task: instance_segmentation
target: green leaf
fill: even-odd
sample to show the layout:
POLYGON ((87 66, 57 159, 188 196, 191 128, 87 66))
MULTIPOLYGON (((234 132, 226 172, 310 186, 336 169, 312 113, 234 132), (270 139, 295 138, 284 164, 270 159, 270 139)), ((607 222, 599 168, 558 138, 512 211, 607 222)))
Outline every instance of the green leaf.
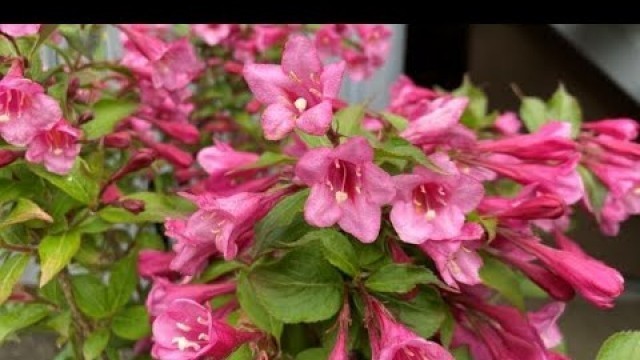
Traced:
POLYGON ((38 251, 40 259, 41 274, 40 281, 40 288, 46 284, 61 270, 69 263, 80 247, 81 237, 79 233, 74 231, 58 235, 49 235, 44 238, 38 247, 38 251))
POLYGON ((451 351, 452 354, 456 360, 473 360, 470 354, 469 350, 467 346, 461 346, 451 351))
POLYGON ((436 276, 428 269, 424 267, 408 264, 403 264, 391 263, 383 266, 369 276, 365 282, 365 285, 368 289, 379 292, 386 292, 405 293, 412 290, 419 284, 431 284, 439 282, 436 276))
POLYGON ((31 50, 28 58, 32 58, 35 53, 40 47, 50 36, 54 31, 58 28, 59 24, 42 24, 40 29, 39 32, 38 39, 31 50))
POLYGON ((14 303, 16 304, 6 305, 0 309, 0 344, 10 335, 18 331, 34 324, 46 317, 50 313, 50 309, 46 305, 31 303, 14 303))
POLYGON ((138 101, 121 99, 102 99, 95 104, 93 108, 94 119, 82 126, 84 132, 87 139, 91 140, 99 138, 112 132, 117 124, 119 122, 135 112, 139 106, 138 101))
POLYGON ((365 107, 361 104, 349 106, 340 110, 335 114, 332 126, 334 131, 339 134, 345 136, 351 136, 359 134, 362 128, 361 125, 362 120, 365 114, 365 107))
POLYGON ((494 120, 494 116, 487 116, 488 101, 485 93, 481 88, 474 86, 471 82, 469 77, 465 75, 463 82, 460 87, 452 92, 453 95, 467 97, 469 102, 460 120, 462 124, 472 129, 481 129, 490 126, 494 120))
POLYGON ((324 360, 328 359, 329 353, 326 348, 311 348, 303 351, 298 354, 295 358, 295 360, 324 360))
POLYGON ((24 198, 20 198, 14 207, 0 222, 0 229, 13 225, 33 220, 40 220, 48 222, 53 222, 52 217, 43 210, 36 204, 30 200, 24 198))
POLYGON ((8 299, 12 292, 14 286, 20 279, 29 261, 30 257, 25 254, 18 253, 14 254, 7 254, 3 262, 0 266, 0 289, 0 305, 4 303, 8 299))
POLYGON ((149 335, 151 331, 148 314, 145 307, 142 305, 135 305, 126 308, 116 314, 113 318, 111 325, 112 332, 123 339, 132 340, 139 340, 149 335))
POLYGON ((409 121, 405 118, 401 116, 388 112, 382 112, 381 114, 382 118, 388 122, 399 132, 400 132, 406 129, 408 125, 409 121))
POLYGON ((257 266, 249 273, 248 279, 258 298, 270 314, 276 318, 286 323, 313 322, 327 319, 337 313, 342 304, 343 290, 344 292, 342 277, 315 249, 299 248, 288 253, 280 259, 269 264, 257 266))
POLYGON ((270 152, 268 151, 263 153, 255 162, 239 168, 233 172, 235 172, 250 169, 264 168, 284 163, 295 163, 295 159, 291 157, 278 153, 270 152))
POLYGON ((442 173, 443 171, 428 158, 421 149, 413 145, 404 139, 398 137, 394 137, 389 139, 376 149, 376 159, 381 156, 408 160, 423 166, 437 173, 442 173))
POLYGON ((585 187, 587 198, 596 216, 600 216, 600 212, 604 204, 607 194, 607 189, 603 183, 589 170, 582 165, 578 165, 577 169, 581 177, 585 187))
POLYGON ((348 238, 338 231, 331 229, 324 229, 320 230, 316 230, 317 235, 322 241, 324 257, 333 265, 345 273, 351 276, 355 276, 359 272, 358 263, 358 259, 355 251, 348 238))
POLYGON ((444 322, 446 315, 446 306, 435 290, 428 288, 421 288, 420 292, 410 300, 403 300, 387 295, 381 295, 380 297, 392 313, 396 316, 398 320, 407 325, 422 337, 427 338, 433 336, 444 322))
POLYGON ((98 216, 92 216, 94 215, 88 217, 77 225, 76 230, 81 233, 94 234, 105 232, 113 226, 113 224, 108 222, 104 220, 98 216))
POLYGON ((254 360, 254 357, 250 348, 248 345, 244 344, 231 354, 227 359, 228 360, 254 360))
POLYGON ((92 275, 80 275, 72 278, 72 289, 75 300, 80 310, 86 315, 94 319, 101 319, 110 315, 110 308, 108 298, 108 290, 101 280, 92 275))
POLYGON ((303 211, 304 204, 309 193, 309 189, 305 189, 284 198, 277 203, 261 221, 259 221, 255 227, 255 237, 254 254, 260 254, 265 250, 272 246, 273 242, 277 241, 280 237, 274 237, 273 234, 281 235, 278 230, 291 224, 297 215, 303 211))
POLYGON ((32 194, 33 188, 28 185, 32 185, 23 183, 24 182, 1 178, 0 181, 0 204, 1 204, 32 194))
POLYGON ((72 320, 70 311, 63 311, 59 313, 50 317, 46 322, 46 326, 51 329, 58 333, 64 340, 68 339, 70 333, 71 323, 72 320))
POLYGON ((640 331, 622 331, 624 332, 619 332, 609 337, 604 343, 598 353, 596 360, 635 360, 640 359, 640 331))
POLYGON ((168 217, 177 218, 187 216, 196 210, 195 205, 188 200, 178 196, 161 194, 152 192, 139 192, 124 197, 124 199, 133 199, 145 201, 145 209, 138 214, 134 214, 122 208, 109 206, 99 211, 98 214, 102 219, 112 223, 134 223, 151 222, 162 223, 168 217))
POLYGON ((109 281, 109 286, 107 292, 107 296, 112 314, 126 305, 134 292, 138 279, 136 265, 137 258, 135 253, 133 253, 119 260, 113 267, 109 281))
POLYGON ((110 333, 108 329, 98 329, 89 336, 84 343, 83 348, 83 355, 86 360, 92 360, 97 358, 105 349, 109 341, 110 333))
POLYGON ((318 136, 310 135, 301 131, 297 130, 295 132, 299 137, 307 146, 311 148, 324 147, 332 147, 332 144, 328 137, 324 135, 322 136, 318 136))
POLYGON ((514 305, 520 309, 524 309, 524 297, 520 289, 520 284, 517 275, 509 266, 494 258, 487 256, 483 256, 484 265, 480 270, 480 276, 484 284, 494 289, 514 305))
POLYGON ((576 98, 567 92, 564 86, 561 83, 558 88, 549 100, 547 106, 547 120, 558 120, 570 123, 572 136, 575 138, 579 133, 582 121, 582 112, 579 104, 576 98))
POLYGON ((59 307, 63 307, 67 306, 66 302, 64 298, 64 295, 60 286, 59 282, 53 281, 46 284, 45 286, 38 289, 38 294, 42 297, 59 306, 59 307))
POLYGON ((252 287, 245 274, 238 277, 237 290, 236 294, 240 305, 243 310, 254 325, 272 335, 279 341, 281 335, 283 330, 283 323, 269 314, 263 305, 259 302, 258 297, 259 296, 252 287))
POLYGON ((211 263, 202 273, 198 278, 198 283, 206 283, 216 279, 223 275, 225 275, 243 267, 243 264, 233 260, 230 261, 220 260, 211 263))
POLYGON ((547 116, 546 112, 547 110, 546 105, 543 101, 538 98, 526 96, 522 97, 520 109, 520 117, 525 125, 529 132, 534 132, 540 128, 547 120, 547 116))
POLYGON ((41 177, 83 204, 91 205, 95 203, 100 189, 96 180, 89 171, 86 162, 79 157, 74 164, 73 168, 68 174, 63 176, 55 174, 49 172, 40 165, 29 165, 29 169, 38 176, 41 177))
POLYGON ((380 266, 375 266, 386 260, 384 256, 385 255, 381 248, 376 245, 376 243, 372 244, 365 244, 358 242, 354 242, 352 245, 356 253, 359 267, 364 268, 368 270, 375 270, 380 266))

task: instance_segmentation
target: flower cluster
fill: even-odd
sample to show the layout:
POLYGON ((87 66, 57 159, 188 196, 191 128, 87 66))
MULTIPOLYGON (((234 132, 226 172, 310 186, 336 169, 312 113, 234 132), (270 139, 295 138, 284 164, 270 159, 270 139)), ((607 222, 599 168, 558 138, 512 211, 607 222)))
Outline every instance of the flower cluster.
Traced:
POLYGON ((622 222, 640 212, 638 123, 628 118, 584 122, 577 101, 561 86, 548 103, 537 100, 535 111, 488 113, 483 92, 466 81, 452 92, 421 87, 403 75, 392 85, 388 108, 379 110, 340 99, 342 80, 368 78, 385 62, 392 34, 387 26, 376 24, 197 24, 190 27, 134 24, 116 25, 123 47, 123 58, 109 62, 99 44, 104 25, 0 25, 0 74, 0 244, 3 260, 0 271, 9 284, 0 288, 0 304, 25 322, 7 326, 6 335, 32 325, 51 327, 67 345, 67 355, 116 358, 123 348, 161 360, 304 358, 342 360, 360 358, 379 360, 472 358, 480 360, 569 359, 560 349, 563 338, 556 324, 568 301, 578 295, 599 308, 611 308, 625 288, 620 272, 587 254, 567 233, 574 209, 581 206, 593 215, 605 234, 616 235, 622 222), (41 290, 15 285, 31 257, 39 259, 41 290), (41 69, 37 47, 46 45, 60 57, 61 65, 41 69), (525 308, 525 297, 547 298, 546 304, 535 310, 525 308))

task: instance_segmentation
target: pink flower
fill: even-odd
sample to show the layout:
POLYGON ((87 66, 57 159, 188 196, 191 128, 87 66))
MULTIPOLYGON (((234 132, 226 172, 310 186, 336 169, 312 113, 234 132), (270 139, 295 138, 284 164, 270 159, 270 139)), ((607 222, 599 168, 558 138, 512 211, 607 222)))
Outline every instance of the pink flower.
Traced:
POLYGON ((151 316, 155 317, 160 315, 165 312, 172 302, 178 299, 188 299, 199 303, 203 303, 211 299, 216 296, 227 294, 235 291, 235 283, 197 284, 175 284, 164 278, 155 278, 153 284, 152 288, 149 293, 146 302, 146 306, 151 316))
POLYGON ((193 24, 191 27, 192 32, 206 43, 211 46, 217 45, 221 43, 229 37, 231 33, 233 28, 233 24, 193 24))
POLYGON ((247 64, 244 69, 244 76, 251 90, 259 101, 267 106, 262 116, 262 124, 266 139, 279 140, 283 138, 295 128, 314 135, 322 135, 328 131, 332 120, 333 113, 331 99, 337 97, 340 89, 344 67, 343 63, 333 64, 323 67, 313 43, 303 35, 293 35, 286 43, 282 59, 282 65, 258 64, 247 64))
POLYGON ((40 30, 41 24, 0 24, 0 31, 12 37, 17 37, 28 36, 36 34, 40 30))
POLYGON ((620 118, 618 119, 609 119, 584 123, 581 128, 597 133, 610 136, 620 140, 632 141, 638 136, 640 126, 636 120, 628 118, 620 118))
POLYGON ((204 244, 194 243, 190 238, 183 235, 187 232, 187 221, 179 219, 167 219, 165 222, 166 235, 176 240, 173 246, 173 251, 177 254, 170 264, 170 269, 184 275, 188 275, 192 276, 197 274, 206 266, 208 258, 219 253, 215 244, 204 244))
POLYGON ((169 266, 175 257, 175 253, 148 249, 145 249, 140 251, 138 255, 137 270, 139 275, 146 278, 161 277, 165 277, 173 273, 169 266))
POLYGON ((431 103, 428 112, 409 123, 409 125, 401 134, 402 137, 415 144, 419 144, 428 142, 446 133, 458 123, 468 103, 468 99, 464 97, 441 97, 431 103))
POLYGON ((390 49, 390 41, 392 34, 391 30, 387 26, 378 24, 354 24, 355 32, 359 35, 362 54, 358 53, 354 56, 345 56, 351 53, 348 49, 342 53, 347 63, 347 68, 352 79, 356 81, 362 80, 370 77, 379 68, 384 64, 390 49), (356 61, 349 61, 350 58, 356 61))
POLYGON ((420 244, 427 240, 441 240, 455 237, 460 234, 465 220, 465 215, 474 209, 480 201, 484 193, 482 185, 472 178, 460 173, 453 162, 444 153, 437 153, 430 156, 431 160, 446 174, 439 174, 422 167, 415 167, 413 173, 408 175, 399 175, 394 178, 397 190, 390 217, 391 221, 401 240, 409 243, 420 244))
POLYGON ((200 72, 203 68, 203 65, 197 58, 193 47, 186 38, 180 39, 170 44, 165 43, 161 40, 149 35, 140 32, 130 27, 123 26, 119 27, 125 32, 129 40, 142 57, 132 58, 129 60, 123 59, 124 63, 135 69, 140 69, 145 73, 149 73, 155 88, 164 88, 171 91, 181 89, 190 83, 200 72), (145 67, 149 67, 148 71, 145 67))
POLYGON ((320 227, 328 227, 337 223, 345 231, 353 235, 361 241, 367 243, 375 241, 380 229, 381 207, 391 201, 395 193, 391 177, 372 162, 373 158, 373 151, 366 139, 359 137, 354 137, 334 149, 324 147, 312 149, 306 152, 299 161, 295 169, 295 173, 301 181, 311 187, 311 193, 305 204, 305 218, 310 224, 320 227))
POLYGON ((350 32, 351 27, 344 24, 323 24, 315 33, 315 45, 318 50, 321 57, 325 59, 339 54, 341 50, 343 38, 350 32))
POLYGON ((479 240, 484 233, 483 227, 476 223, 467 223, 462 227, 460 235, 444 240, 434 241, 436 240, 426 241, 420 244, 420 249, 426 253, 435 263, 441 276, 446 283, 454 288, 458 288, 457 282, 469 285, 473 285, 481 283, 479 271, 483 264, 482 258, 473 250, 481 244, 479 240))
POLYGON ((210 309, 188 299, 178 299, 171 303, 167 310, 155 319, 152 326, 154 344, 152 350, 152 356, 157 359, 178 360, 194 360, 207 358, 216 359, 222 359, 226 358, 241 345, 246 342, 258 338, 258 333, 240 331, 232 327, 220 319, 215 318, 210 309))
POLYGON ((394 83, 391 88, 389 111, 405 117, 410 121, 415 120, 429 112, 431 102, 438 98, 438 94, 433 90, 415 85, 409 77, 402 75, 394 83))
POLYGON ((218 197, 208 194, 189 197, 197 203, 199 209, 187 219, 184 227, 172 232, 171 236, 193 246, 201 246, 214 245, 227 260, 234 258, 238 252, 238 242, 245 233, 251 230, 256 221, 258 212, 263 205, 262 201, 262 195, 251 193, 239 193, 226 197, 218 197))
POLYGON ((378 301, 368 295, 367 302, 367 310, 368 316, 366 319, 370 322, 367 326, 372 350, 372 360, 379 360, 427 359, 431 360, 454 360, 453 356, 439 344, 420 337, 412 331, 403 325, 395 321, 387 309, 378 301))
POLYGON ((256 42, 256 49, 261 52, 263 52, 276 45, 284 43, 287 38, 291 32, 291 29, 287 26, 278 24, 274 25, 270 24, 263 24, 259 25, 257 24, 253 26, 253 30, 255 34, 256 42))
POLYGON ((349 306, 348 301, 345 300, 345 302, 338 318, 338 332, 335 344, 329 356, 328 360, 349 360, 348 338, 349 326, 351 319, 350 314, 350 310, 349 306))
POLYGON ((505 112, 496 118, 494 126, 502 135, 508 136, 513 135, 517 135, 522 127, 522 123, 515 113, 511 112, 505 112))
POLYGON ((559 328, 556 323, 559 318, 565 310, 565 304, 561 302, 553 302, 544 306, 535 312, 528 313, 527 316, 529 321, 539 334, 546 348, 549 349, 556 347, 562 342, 562 335, 559 328))
POLYGON ((0 168, 9 165, 19 158, 23 155, 23 152, 19 151, 13 151, 5 149, 1 149, 3 150, 0 150, 0 168))
POLYGON ((58 103, 51 97, 45 94, 41 85, 23 77, 22 64, 17 60, 0 82, 0 136, 11 145, 23 146, 29 143, 39 132, 51 129, 62 116, 62 112, 58 103))
POLYGON ((81 133, 80 130, 73 127, 64 119, 60 119, 51 129, 38 133, 28 145, 25 157, 29 162, 36 163, 44 163, 45 168, 51 172, 63 175, 70 171, 81 149, 81 145, 76 142, 81 133))
POLYGON ((206 147, 199 151, 197 158, 198 163, 210 176, 218 176, 223 175, 232 170, 254 163, 260 157, 256 154, 248 152, 236 151, 228 144, 216 140, 214 146, 206 147))

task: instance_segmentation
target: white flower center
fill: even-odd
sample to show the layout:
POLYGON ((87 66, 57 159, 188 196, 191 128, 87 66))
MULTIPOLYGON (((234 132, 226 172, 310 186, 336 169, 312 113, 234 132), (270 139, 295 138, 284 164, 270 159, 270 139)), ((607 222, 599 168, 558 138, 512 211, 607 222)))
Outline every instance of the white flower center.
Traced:
POLYGON ((342 203, 348 199, 348 194, 345 192, 341 191, 337 191, 335 194, 335 198, 336 200, 339 204, 342 203))
POLYGON ((640 186, 636 187, 635 187, 633 191, 634 195, 640 195, 640 186))
POLYGON ((437 215, 436 211, 432 209, 428 209, 425 213, 425 218, 428 220, 433 220, 436 216, 437 215))
POLYGON ((299 112, 302 112, 306 110, 307 106, 307 100, 301 97, 300 97, 295 100, 294 105, 299 112))
POLYGON ((53 149, 53 154, 56 155, 61 155, 63 152, 64 151, 60 148, 57 148, 53 149))
POLYGON ((0 117, 0 123, 8 122, 10 119, 11 118, 7 115, 9 114, 1 114, 0 117))
POLYGON ((183 323, 177 322, 176 325, 177 328, 185 332, 189 332, 191 329, 192 328, 183 323))
POLYGON ((180 351, 184 351, 190 348, 191 348, 195 351, 199 351, 202 347, 197 343, 189 340, 184 337, 176 337, 172 339, 172 343, 177 344, 177 346, 180 351))

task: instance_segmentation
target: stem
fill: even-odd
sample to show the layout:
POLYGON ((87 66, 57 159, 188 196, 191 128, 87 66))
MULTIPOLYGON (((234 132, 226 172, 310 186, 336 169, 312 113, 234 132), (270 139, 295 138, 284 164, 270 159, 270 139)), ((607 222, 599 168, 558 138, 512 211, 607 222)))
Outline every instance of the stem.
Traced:
POLYGON ((87 339, 91 332, 91 327, 78 308, 72 293, 70 276, 67 269, 64 269, 60 274, 59 279, 60 285, 65 299, 69 306, 76 331, 78 342, 76 349, 76 351, 82 353, 82 348, 86 339, 87 339))
POLYGON ((17 57, 22 57, 22 55, 17 44, 12 36, 9 35, 0 31, 0 35, 4 37, 10 42, 15 53, 17 57))
POLYGON ((33 253, 37 250, 33 247, 29 246, 19 245, 9 244, 1 240, 0 241, 0 248, 1 248, 17 252, 29 253, 33 253))

